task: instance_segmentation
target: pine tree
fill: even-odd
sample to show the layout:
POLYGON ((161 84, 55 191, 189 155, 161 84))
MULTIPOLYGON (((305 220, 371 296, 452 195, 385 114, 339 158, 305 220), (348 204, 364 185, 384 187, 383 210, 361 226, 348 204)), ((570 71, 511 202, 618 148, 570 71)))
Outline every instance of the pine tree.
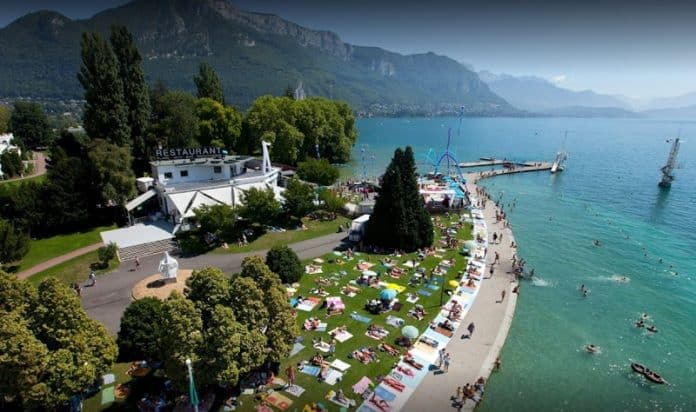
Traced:
POLYGON ((407 146, 403 154, 400 164, 402 183, 407 211, 409 215, 409 223, 414 225, 412 232, 414 245, 415 248, 432 245, 434 239, 434 235, 432 221, 430 215, 425 208, 419 190, 416 174, 416 168, 414 155, 411 147, 407 146))
POLYGON ((97 33, 83 33, 81 43, 82 66, 77 76, 85 91, 85 98, 86 102, 83 120, 85 130, 91 138, 103 138, 119 146, 131 145, 130 136, 130 128, 128 124, 128 110, 124 99, 123 84, 119 76, 116 58, 109 44, 97 33))
POLYGON ((206 62, 202 62, 199 67, 199 74, 193 78, 197 88, 197 97, 202 98, 206 97, 215 100, 224 105, 225 103, 223 89, 219 78, 213 67, 206 62))
POLYGON ((149 92, 142 66, 142 59, 131 33, 123 26, 112 26, 110 42, 118 62, 119 76, 123 85, 124 99, 128 109, 128 123, 131 129, 132 153, 134 161, 134 169, 137 174, 148 171, 148 153, 145 141, 148 129, 151 112, 149 97, 149 92))

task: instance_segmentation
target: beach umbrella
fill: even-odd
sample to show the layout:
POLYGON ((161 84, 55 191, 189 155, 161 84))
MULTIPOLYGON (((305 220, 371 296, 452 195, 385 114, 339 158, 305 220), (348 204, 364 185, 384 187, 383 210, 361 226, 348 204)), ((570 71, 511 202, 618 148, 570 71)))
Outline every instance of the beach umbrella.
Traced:
POLYGON ((381 300, 386 300, 390 301, 394 299, 396 296, 398 292, 397 291, 393 289, 386 288, 381 291, 379 296, 381 300))
POLYGON ((418 337, 419 333, 418 329, 415 326, 409 325, 402 328, 402 332, 403 336, 410 339, 414 339, 418 337))
POLYGON ((362 276, 363 275, 367 277, 372 277, 377 275, 376 272, 370 270, 366 270, 362 272, 362 276))
POLYGON ((450 280, 449 283, 450 286, 453 287, 457 287, 459 286, 459 282, 455 280, 450 280))
POLYGON ((472 250, 476 248, 478 246, 476 242, 472 240, 467 240, 469 241, 464 242, 464 247, 470 250, 472 250))

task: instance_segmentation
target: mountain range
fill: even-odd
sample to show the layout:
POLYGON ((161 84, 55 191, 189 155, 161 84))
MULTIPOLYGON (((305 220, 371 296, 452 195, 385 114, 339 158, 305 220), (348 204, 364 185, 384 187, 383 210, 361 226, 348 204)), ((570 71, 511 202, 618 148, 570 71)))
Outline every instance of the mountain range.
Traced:
POLYGON ((461 107, 470 115, 513 115, 522 113, 490 90, 475 72, 452 59, 432 53, 403 55, 375 47, 356 46, 342 41, 335 33, 308 29, 274 15, 248 12, 239 9, 226 0, 136 0, 123 6, 103 11, 86 20, 72 20, 56 12, 44 11, 23 16, 0 30, 0 97, 81 98, 83 91, 76 78, 80 63, 80 35, 85 31, 97 31, 107 36, 112 24, 126 25, 134 36, 143 57, 146 76, 150 84, 162 79, 170 88, 194 90, 193 77, 202 61, 210 63, 218 72, 228 101, 241 108, 247 108, 257 96, 265 94, 281 95, 288 86, 295 87, 301 83, 307 96, 318 95, 345 100, 358 111, 389 115, 458 113, 461 107))

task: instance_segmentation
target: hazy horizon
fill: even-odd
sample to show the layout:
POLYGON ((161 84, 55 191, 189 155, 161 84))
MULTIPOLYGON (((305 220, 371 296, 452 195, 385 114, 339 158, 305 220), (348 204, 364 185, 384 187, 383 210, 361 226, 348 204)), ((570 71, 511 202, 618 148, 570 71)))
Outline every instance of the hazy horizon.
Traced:
MULTIPOLYGON (((426 2, 353 0, 349 3, 323 0, 233 0, 232 4, 250 11, 272 13, 306 27, 335 32, 346 42, 358 45, 376 46, 404 54, 431 52, 448 56, 479 71, 486 70, 498 74, 542 77, 564 88, 575 90, 592 90, 599 93, 624 96, 639 100, 682 95, 696 90, 696 54, 691 51, 696 43, 696 30, 692 28, 696 15, 696 4, 678 0, 660 2, 646 1, 583 2, 559 1, 549 4, 535 0, 525 2, 501 1, 477 3, 437 0, 426 2)), ((88 18, 102 10, 128 3, 128 0, 75 0, 71 1, 29 0, 4 0, 0 16, 0 28, 5 26, 24 14, 39 10, 55 10, 71 18, 88 18)))

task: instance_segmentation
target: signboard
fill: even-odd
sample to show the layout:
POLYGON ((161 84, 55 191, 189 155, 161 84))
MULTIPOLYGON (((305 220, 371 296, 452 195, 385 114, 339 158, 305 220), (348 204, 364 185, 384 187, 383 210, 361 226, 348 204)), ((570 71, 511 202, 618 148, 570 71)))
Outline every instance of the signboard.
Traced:
POLYGON ((193 148, 159 148, 155 149, 155 159, 160 160, 187 159, 202 157, 214 157, 223 156, 223 149, 214 147, 195 147, 193 148))

